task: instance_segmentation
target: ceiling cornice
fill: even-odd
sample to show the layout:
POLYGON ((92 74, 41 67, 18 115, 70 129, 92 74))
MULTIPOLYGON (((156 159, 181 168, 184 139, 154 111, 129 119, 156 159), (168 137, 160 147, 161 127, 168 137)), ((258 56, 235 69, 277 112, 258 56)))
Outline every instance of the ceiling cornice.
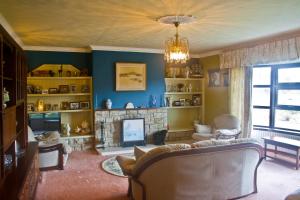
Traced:
POLYGON ((15 32, 4 17, 3 17, 1 13, 0 14, 0 23, 2 26, 8 33, 16 42, 22 49, 24 45, 22 41, 15 32))
POLYGON ((198 58, 202 58, 212 56, 221 54, 223 51, 224 50, 219 49, 221 50, 215 50, 203 53, 198 54, 198 58))
POLYGON ((91 52, 91 49, 89 48, 83 48, 67 47, 60 47, 44 46, 24 46, 23 48, 24 50, 33 51, 47 51, 64 52, 74 52, 87 53, 91 52))
POLYGON ((164 52, 164 50, 160 49, 143 48, 126 47, 109 46, 100 46, 92 45, 90 46, 91 50, 104 51, 116 51, 131 52, 146 53, 150 53, 163 54, 164 52))

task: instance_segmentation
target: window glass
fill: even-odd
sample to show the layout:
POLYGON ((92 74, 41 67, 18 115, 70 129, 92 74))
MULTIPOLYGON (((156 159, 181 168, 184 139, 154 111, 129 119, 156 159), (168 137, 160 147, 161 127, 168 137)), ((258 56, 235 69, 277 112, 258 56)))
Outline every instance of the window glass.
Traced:
POLYGON ((256 125, 269 126, 269 120, 270 110, 268 109, 262 109, 254 108, 252 114, 253 125, 256 125))
POLYGON ((298 82, 299 84, 300 80, 300 75, 299 77, 300 72, 300 68, 281 68, 279 69, 278 70, 278 83, 294 83, 298 82))
POLYGON ((300 130, 300 111, 286 110, 276 110, 275 113, 275 127, 279 128, 283 128, 296 130, 300 130))
POLYGON ((278 105, 289 105, 300 106, 300 90, 278 90, 278 105))
POLYGON ((258 106, 270 106, 270 88, 253 88, 252 95, 252 101, 253 105, 258 106))
POLYGON ((271 67, 256 67, 258 68, 253 68, 253 85, 270 85, 271 81, 271 67))

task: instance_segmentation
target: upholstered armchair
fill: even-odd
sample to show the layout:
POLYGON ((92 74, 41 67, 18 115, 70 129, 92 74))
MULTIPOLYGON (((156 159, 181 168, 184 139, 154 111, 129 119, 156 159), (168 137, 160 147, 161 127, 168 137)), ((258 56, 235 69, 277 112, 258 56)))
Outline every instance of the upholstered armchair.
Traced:
POLYGON ((35 137, 30 127, 28 125, 28 140, 31 141, 38 141, 39 143, 39 166, 41 171, 51 170, 54 169, 63 170, 65 165, 68 158, 68 153, 72 152, 71 151, 70 147, 66 144, 65 144, 61 141, 60 140, 60 136, 58 132, 49 132, 44 135, 45 136, 35 137))
POLYGON ((195 124, 196 133, 192 134, 193 139, 198 140, 205 140, 213 138, 218 139, 230 139, 235 138, 236 140, 241 132, 240 123, 239 119, 232 115, 228 114, 223 114, 214 118, 213 123, 211 126, 205 125, 195 124))

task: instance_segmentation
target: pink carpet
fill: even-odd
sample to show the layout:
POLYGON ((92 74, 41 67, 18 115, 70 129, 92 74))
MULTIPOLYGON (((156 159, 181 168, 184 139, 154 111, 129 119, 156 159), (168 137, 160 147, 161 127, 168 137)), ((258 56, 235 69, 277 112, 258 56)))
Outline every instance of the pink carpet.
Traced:
MULTIPOLYGON (((99 155, 95 152, 73 152, 70 156, 64 171, 59 170, 44 172, 43 179, 38 185, 36 196, 36 200, 101 200, 129 200, 126 196, 128 183, 126 178, 118 177, 107 173, 102 170, 100 164, 105 157, 99 155)), ((300 170, 294 170, 293 165, 283 162, 276 162, 269 159, 267 161, 263 161, 258 170, 258 193, 249 196, 243 199, 246 200, 283 200, 285 196, 300 187, 300 170)))

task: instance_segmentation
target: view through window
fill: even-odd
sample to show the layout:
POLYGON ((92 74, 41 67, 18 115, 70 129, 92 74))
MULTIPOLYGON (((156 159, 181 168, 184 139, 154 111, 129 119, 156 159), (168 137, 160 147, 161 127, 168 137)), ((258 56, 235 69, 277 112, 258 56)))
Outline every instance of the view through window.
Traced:
POLYGON ((295 131, 300 132, 300 64, 290 64, 284 65, 261 66, 253 67, 253 77, 252 81, 253 85, 252 96, 252 102, 253 106, 252 115, 252 122, 255 128, 267 128, 277 130, 295 131))

